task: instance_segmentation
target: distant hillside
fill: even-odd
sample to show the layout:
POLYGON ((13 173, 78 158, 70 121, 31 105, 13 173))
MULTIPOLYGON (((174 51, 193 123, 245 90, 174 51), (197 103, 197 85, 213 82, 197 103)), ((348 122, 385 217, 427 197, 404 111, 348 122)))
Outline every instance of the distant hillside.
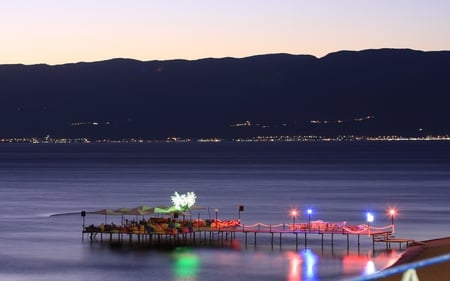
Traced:
POLYGON ((89 63, 79 63, 53 66, 43 65, 0 65, 0 137, 49 135, 57 137, 130 137, 163 138, 170 136, 195 137, 229 137, 277 134, 290 135, 318 134, 323 135, 355 134, 362 135, 389 135, 450 134, 450 51, 426 52, 398 49, 382 49, 355 52, 343 51, 330 54, 320 59, 305 55, 271 54, 238 59, 232 58, 217 59, 156 61, 145 62, 127 59, 118 59, 89 63))

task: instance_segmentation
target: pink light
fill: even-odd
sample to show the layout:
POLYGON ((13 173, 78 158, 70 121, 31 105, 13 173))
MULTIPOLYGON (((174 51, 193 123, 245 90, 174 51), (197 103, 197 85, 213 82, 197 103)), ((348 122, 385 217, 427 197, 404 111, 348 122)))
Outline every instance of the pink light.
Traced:
POLYGON ((298 213, 297 209, 292 209, 291 212, 290 211, 292 217, 296 217, 298 213))
POLYGON ((390 209, 389 213, 390 213, 391 216, 394 216, 396 214, 396 210, 394 209, 390 209))
POLYGON ((390 214, 391 219, 391 223, 393 228, 392 232, 394 232, 394 217, 396 216, 397 212, 398 211, 394 208, 390 208, 388 211, 389 216, 390 214))
POLYGON ((392 218, 397 216, 398 215, 398 211, 397 208, 393 207, 389 207, 386 213, 386 215, 392 218))

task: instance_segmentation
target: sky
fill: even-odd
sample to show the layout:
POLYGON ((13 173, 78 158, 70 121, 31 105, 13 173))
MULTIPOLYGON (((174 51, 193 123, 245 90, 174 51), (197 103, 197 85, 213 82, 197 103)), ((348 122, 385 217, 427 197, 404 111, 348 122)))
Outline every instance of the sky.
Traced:
POLYGON ((0 0, 0 64, 58 64, 95 61, 117 58, 131 58, 140 60, 195 59, 211 57, 245 57, 254 55, 274 53, 308 54, 320 57, 335 51, 387 48, 408 48, 427 51, 436 50, 450 50, 450 0, 444 0, 154 0, 0 0))

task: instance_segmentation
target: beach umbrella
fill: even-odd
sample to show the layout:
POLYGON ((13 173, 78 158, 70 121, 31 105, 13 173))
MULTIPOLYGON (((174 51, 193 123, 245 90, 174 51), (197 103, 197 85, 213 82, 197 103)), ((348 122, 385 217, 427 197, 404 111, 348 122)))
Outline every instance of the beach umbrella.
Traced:
POLYGON ((88 212, 86 213, 93 214, 104 215, 105 217, 105 225, 107 222, 107 216, 110 215, 122 215, 122 213, 115 211, 111 209, 101 209, 96 211, 88 212))
POLYGON ((191 213, 187 211, 190 211, 188 210, 181 210, 175 207, 176 206, 172 206, 167 209, 166 210, 166 214, 173 214, 174 218, 176 218, 180 215, 184 216, 183 217, 183 222, 185 216, 191 216, 191 213))
POLYGON ((120 208, 115 210, 115 211, 120 213, 122 214, 121 217, 121 223, 123 226, 124 222, 124 216, 126 212, 130 211, 130 208, 123 207, 125 208, 120 208))
POLYGON ((170 207, 164 205, 161 205, 157 206, 153 208, 154 214, 157 214, 158 216, 168 214, 172 214, 171 209, 170 211, 170 207))
POLYGON ((152 207, 145 205, 141 205, 133 209, 138 209, 144 211, 152 209, 152 207))
POLYGON ((140 215, 144 216, 145 215, 154 214, 154 213, 153 209, 144 210, 136 208, 132 208, 134 209, 130 209, 130 210, 123 213, 125 215, 136 215, 136 216, 140 215))
POLYGON ((171 210, 170 212, 169 207, 165 206, 158 206, 154 208, 154 213, 159 214, 167 214, 171 213, 171 210))
POLYGON ((190 210, 201 210, 206 209, 206 207, 199 205, 193 204, 195 205, 193 205, 189 208, 187 209, 190 210))
POLYGON ((124 215, 128 215, 143 216, 143 217, 146 215, 154 214, 154 208, 144 205, 142 205, 135 208, 129 210, 123 213, 124 215))
POLYGON ((126 208, 121 208, 114 210, 115 212, 124 213, 130 210, 130 208, 128 208, 124 207, 126 208))

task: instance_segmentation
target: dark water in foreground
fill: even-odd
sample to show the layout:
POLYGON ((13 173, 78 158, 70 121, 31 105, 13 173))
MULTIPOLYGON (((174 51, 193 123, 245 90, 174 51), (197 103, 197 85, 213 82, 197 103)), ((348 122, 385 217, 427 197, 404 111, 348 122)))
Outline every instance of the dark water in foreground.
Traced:
MULTIPOLYGON (((391 222, 385 211, 392 205, 399 210, 396 221, 397 236, 422 240, 450 235, 450 142, 405 142, 383 143, 346 142, 342 143, 166 143, 145 144, 0 145, 0 280, 274 280, 338 280, 379 270, 396 259, 402 251, 396 250, 386 252, 380 244, 373 253, 368 237, 361 237, 361 246, 358 251, 355 237, 351 239, 350 251, 346 249, 345 237, 337 237, 333 249, 328 237, 322 250, 319 237, 311 236, 307 250, 301 243, 298 251, 292 238, 286 238, 282 247, 271 248, 267 237, 262 237, 256 248, 251 245, 246 249, 241 240, 240 248, 212 249, 194 249, 182 248, 170 251, 125 248, 119 249, 97 243, 81 242, 81 210, 96 210, 106 208, 135 207, 139 205, 169 205, 174 190, 182 193, 193 191, 198 195, 198 204, 211 208, 200 211, 202 217, 214 216, 212 209, 218 208, 220 219, 233 219, 238 216, 237 205, 245 205, 240 217, 244 224, 264 223, 269 224, 290 223, 289 210, 296 207, 300 212, 297 222, 307 222, 306 208, 313 208, 312 219, 346 223, 356 225, 365 223, 365 213, 370 210, 375 216, 374 226, 385 226, 391 222), (50 215, 77 212, 73 215, 57 216, 50 215)), ((104 222, 103 216, 87 215, 86 224, 104 222)), ((121 222, 119 217, 107 217, 108 222, 121 222)))

